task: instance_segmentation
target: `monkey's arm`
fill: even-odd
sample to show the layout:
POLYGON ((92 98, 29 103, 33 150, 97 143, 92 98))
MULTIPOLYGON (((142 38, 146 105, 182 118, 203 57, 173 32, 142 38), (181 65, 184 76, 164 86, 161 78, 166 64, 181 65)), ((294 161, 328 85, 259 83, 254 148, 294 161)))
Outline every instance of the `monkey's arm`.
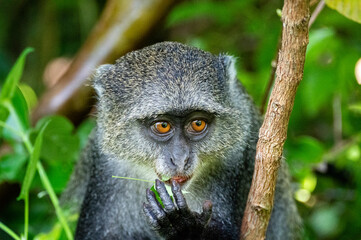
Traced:
POLYGON ((164 206, 164 210, 156 199, 155 194, 148 189, 146 194, 149 204, 144 203, 143 210, 148 222, 155 231, 162 237, 166 239, 202 239, 208 224, 210 221, 212 213, 212 203, 209 201, 205 201, 203 208, 203 212, 200 214, 190 210, 182 193, 179 184, 172 180, 172 189, 174 200, 173 202, 166 190, 164 183, 156 179, 156 189, 159 194, 164 206))

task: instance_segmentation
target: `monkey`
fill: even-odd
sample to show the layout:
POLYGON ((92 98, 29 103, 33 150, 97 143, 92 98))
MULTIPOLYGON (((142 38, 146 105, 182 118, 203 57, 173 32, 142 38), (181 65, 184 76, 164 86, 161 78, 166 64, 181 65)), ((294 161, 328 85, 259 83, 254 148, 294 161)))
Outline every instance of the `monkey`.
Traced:
MULTIPOLYGON (((80 211, 75 238, 79 240, 94 239, 239 239, 242 220, 252 179, 256 147, 261 120, 260 115, 252 100, 237 77, 234 57, 225 54, 215 55, 196 48, 174 42, 162 42, 124 55, 113 65, 108 64, 100 66, 94 73, 92 81, 97 95, 97 124, 71 178, 64 196, 65 201, 71 202, 80 211), (151 183, 113 178, 112 176, 128 177, 155 181, 155 187, 162 202, 160 203, 153 192, 149 190, 151 183), (171 186, 173 197, 167 192, 166 186, 171 186)), ((301 221, 293 197, 286 163, 283 159, 278 175, 273 209, 266 235, 266 240, 287 239, 296 239, 300 237, 301 221)))

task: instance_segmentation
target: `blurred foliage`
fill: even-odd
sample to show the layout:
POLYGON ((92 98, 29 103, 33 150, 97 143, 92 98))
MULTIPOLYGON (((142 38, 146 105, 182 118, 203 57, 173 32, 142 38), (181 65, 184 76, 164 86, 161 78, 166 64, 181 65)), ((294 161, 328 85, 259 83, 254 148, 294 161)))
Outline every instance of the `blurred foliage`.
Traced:
MULTIPOLYGON (((360 239, 361 233, 361 86, 357 84, 354 73, 357 60, 361 58, 361 25, 346 18, 334 10, 326 7, 317 18, 310 32, 310 41, 307 52, 304 76, 298 91, 289 125, 289 130, 284 153, 286 159, 289 163, 294 182, 295 194, 305 227, 305 239, 360 239)), ((261 104, 270 75, 271 62, 275 55, 282 26, 276 9, 281 9, 283 2, 278 0, 213 0, 181 1, 164 21, 164 40, 180 41, 214 53, 226 52, 238 57, 238 75, 258 106, 261 104)), ((37 103, 36 94, 40 94, 43 88, 41 80, 46 64, 55 57, 73 57, 95 22, 105 2, 92 0, 64 1, 27 1, 16 0, 1 2, 0 15, 0 79, 4 79, 22 49, 29 45, 37 49, 27 62, 22 82, 14 93, 13 104, 26 124, 26 111, 37 103)), ((87 120, 76 128, 66 119, 61 117, 50 117, 41 120, 34 128, 29 128, 29 138, 33 142, 44 122, 51 120, 44 132, 44 139, 40 157, 54 190, 58 195, 63 190, 78 154, 94 124, 94 120, 87 120)), ((17 233, 23 232, 23 203, 15 200, 21 189, 15 184, 23 181, 29 155, 18 136, 2 128, 2 144, 0 152, 0 220, 17 233)), ((53 231, 48 235, 38 235, 39 239, 64 238, 52 207, 37 173, 30 189, 30 225, 29 233, 31 238, 40 232, 53 231)), ((6 108, 0 107, 0 117, 10 125, 15 121, 6 108)), ((10 239, 1 230, 0 239, 10 239)))
POLYGON ((327 5, 331 8, 335 9, 336 10, 345 16, 359 23, 361 23, 361 16, 360 11, 361 5, 359 0, 326 0, 327 5))

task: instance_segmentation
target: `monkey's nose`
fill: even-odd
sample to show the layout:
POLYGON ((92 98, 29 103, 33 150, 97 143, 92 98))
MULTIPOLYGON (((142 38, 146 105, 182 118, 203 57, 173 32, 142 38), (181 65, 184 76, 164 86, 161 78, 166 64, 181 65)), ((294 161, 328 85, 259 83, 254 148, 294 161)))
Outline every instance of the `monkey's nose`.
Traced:
POLYGON ((174 167, 178 168, 180 170, 184 170, 187 166, 189 162, 189 158, 190 157, 186 156, 182 158, 176 158, 172 157, 171 156, 170 161, 174 167))

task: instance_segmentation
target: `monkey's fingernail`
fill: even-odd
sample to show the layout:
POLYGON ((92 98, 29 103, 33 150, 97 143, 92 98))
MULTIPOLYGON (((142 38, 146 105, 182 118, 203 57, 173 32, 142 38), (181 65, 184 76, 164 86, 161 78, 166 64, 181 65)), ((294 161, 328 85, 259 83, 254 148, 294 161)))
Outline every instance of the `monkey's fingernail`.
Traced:
POLYGON ((178 189, 180 186, 178 182, 176 180, 172 179, 171 181, 173 188, 178 189))
POLYGON ((158 179, 156 179, 155 183, 156 187, 157 187, 161 186, 162 182, 158 179))

